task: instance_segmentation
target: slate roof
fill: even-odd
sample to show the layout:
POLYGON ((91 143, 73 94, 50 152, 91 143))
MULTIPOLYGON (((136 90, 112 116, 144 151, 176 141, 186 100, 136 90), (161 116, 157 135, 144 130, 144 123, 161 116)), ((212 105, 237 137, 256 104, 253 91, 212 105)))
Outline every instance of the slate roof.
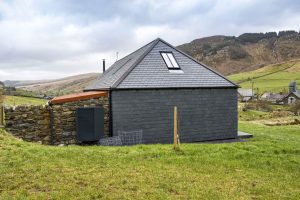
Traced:
POLYGON ((261 99, 269 101, 280 101, 286 96, 283 94, 269 92, 264 93, 261 97, 261 99))
POLYGON ((203 64, 200 63, 188 55, 177 49, 163 40, 158 38, 125 57, 116 62, 101 76, 85 88, 85 91, 96 90, 121 89, 131 89, 154 88, 195 88, 224 87, 238 87, 236 84, 230 81, 223 76, 203 64), (160 53, 162 51, 172 52, 183 73, 173 73, 169 71, 160 53))
POLYGON ((283 97, 286 98, 288 97, 292 94, 294 94, 296 97, 300 99, 300 90, 296 90, 295 92, 291 92, 289 93, 285 96, 283 97))
POLYGON ((296 90, 298 91, 294 92, 294 93, 300 100, 300 90, 296 90))

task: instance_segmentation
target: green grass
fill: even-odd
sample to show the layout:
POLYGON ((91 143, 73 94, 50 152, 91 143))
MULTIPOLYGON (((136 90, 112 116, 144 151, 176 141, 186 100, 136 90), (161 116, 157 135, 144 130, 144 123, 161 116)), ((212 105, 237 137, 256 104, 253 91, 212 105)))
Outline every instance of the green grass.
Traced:
POLYGON ((0 199, 300 199, 300 126, 291 126, 269 127, 249 122, 242 122, 238 125, 240 130, 254 134, 254 138, 247 142, 220 144, 182 144, 181 151, 174 152, 171 145, 141 145, 129 147, 72 146, 62 147, 46 146, 21 141, 10 136, 0 129, 0 199))
POLYGON ((47 100, 38 98, 29 97, 13 96, 4 96, 4 104, 10 106, 27 105, 45 105, 47 104, 47 100))
POLYGON ((271 117, 270 112, 266 112, 254 110, 246 110, 248 111, 243 111, 239 112, 239 120, 248 121, 250 121, 262 119, 267 119, 271 117))
POLYGON ((300 82, 300 60, 294 60, 296 61, 291 61, 279 64, 269 65, 260 69, 248 72, 241 73, 232 75, 228 77, 231 80, 236 82, 245 81, 239 85, 243 88, 252 88, 252 80, 254 84, 253 87, 259 89, 259 94, 267 91, 278 92, 288 92, 288 85, 291 81, 296 80, 294 81, 300 82), (292 64, 296 64, 294 66, 288 69, 284 70, 285 68, 294 65, 292 64), (255 78, 259 76, 261 78, 255 78))

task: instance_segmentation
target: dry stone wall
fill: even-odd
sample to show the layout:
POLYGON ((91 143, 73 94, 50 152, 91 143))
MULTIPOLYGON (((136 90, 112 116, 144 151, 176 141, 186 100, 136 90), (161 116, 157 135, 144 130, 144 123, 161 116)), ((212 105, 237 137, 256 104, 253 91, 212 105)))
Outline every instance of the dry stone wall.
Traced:
POLYGON ((5 122, 6 130, 15 136, 24 139, 22 140, 30 141, 41 142, 45 144, 50 144, 50 123, 49 106, 20 106, 16 107, 4 107, 5 117, 5 122))
POLYGON ((50 144, 52 143, 56 145, 61 144, 73 144, 77 143, 76 138, 76 109, 80 107, 90 107, 103 106, 104 110, 104 132, 105 136, 109 136, 109 103, 107 97, 100 97, 100 98, 76 101, 53 105, 51 106, 25 106, 9 107, 5 107, 4 111, 5 115, 5 124, 6 130, 10 132, 14 136, 21 138, 27 141, 38 142, 45 144, 50 144), (50 114, 52 108, 53 115, 53 133, 51 136, 50 114))
POLYGON ((106 97, 99 97, 101 98, 77 101, 54 105, 51 107, 53 108, 54 122, 53 126, 55 135, 54 133, 55 138, 54 139, 56 144, 62 143, 67 144, 72 144, 76 143, 76 109, 80 107, 92 107, 103 106, 104 110, 104 132, 107 137, 109 134, 109 107, 108 98, 106 97))

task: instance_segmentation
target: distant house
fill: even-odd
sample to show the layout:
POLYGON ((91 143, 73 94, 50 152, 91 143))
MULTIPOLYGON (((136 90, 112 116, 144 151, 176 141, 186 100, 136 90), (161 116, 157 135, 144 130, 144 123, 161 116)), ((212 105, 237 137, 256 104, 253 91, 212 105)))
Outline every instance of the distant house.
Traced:
POLYGON ((300 90, 297 89, 297 85, 295 81, 294 81, 289 84, 289 93, 285 96, 284 97, 282 100, 284 104, 292 104, 298 102, 296 101, 300 101, 300 90))
POLYGON ((143 143, 171 143, 173 139, 173 110, 174 106, 178 106, 180 140, 183 142, 191 142, 207 140, 237 138, 237 85, 205 65, 200 63, 188 55, 163 40, 158 38, 123 58, 117 61, 96 80, 84 89, 86 92, 93 91, 101 91, 106 93, 109 99, 110 117, 110 136, 117 136, 120 132, 138 130, 143 130, 143 143))
POLYGON ((260 100, 269 101, 267 102, 276 103, 282 103, 282 99, 286 96, 285 95, 281 93, 265 92, 260 98, 260 100))
POLYGON ((252 89, 247 89, 239 88, 238 91, 238 97, 239 101, 243 102, 247 102, 248 101, 253 100, 254 96, 254 93, 252 89))

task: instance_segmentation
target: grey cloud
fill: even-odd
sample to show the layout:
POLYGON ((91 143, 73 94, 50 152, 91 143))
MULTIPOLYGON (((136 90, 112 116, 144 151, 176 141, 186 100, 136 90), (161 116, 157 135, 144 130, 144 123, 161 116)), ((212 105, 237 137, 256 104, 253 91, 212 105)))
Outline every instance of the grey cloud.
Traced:
POLYGON ((60 77, 70 74, 98 71, 100 59, 106 58, 110 64, 115 60, 116 51, 118 51, 121 57, 157 37, 161 37, 176 45, 201 37, 217 34, 230 35, 238 35, 244 32, 278 31, 283 28, 288 29, 299 29, 300 19, 300 3, 290 0, 286 1, 274 0, 267 1, 203 0, 154 0, 148 1, 138 0, 126 1, 114 0, 110 1, 98 0, 83 1, 79 0, 64 0, 60 1, 42 0, 16 0, 14 1, 0 1, 0 80, 15 78, 27 78, 31 79, 60 77), (21 72, 27 76, 15 74, 17 71, 21 72))

